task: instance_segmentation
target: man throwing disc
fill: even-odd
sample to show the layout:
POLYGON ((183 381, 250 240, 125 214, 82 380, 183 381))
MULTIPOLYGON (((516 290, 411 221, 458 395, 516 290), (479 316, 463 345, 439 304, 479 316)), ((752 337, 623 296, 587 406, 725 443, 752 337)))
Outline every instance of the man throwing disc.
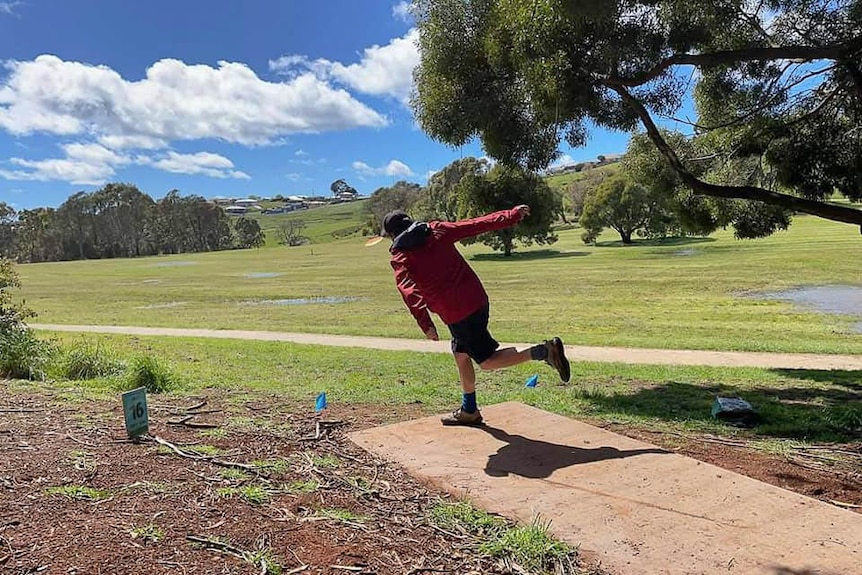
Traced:
POLYGON ((452 337, 451 344, 463 392, 462 406, 441 421, 445 425, 479 425, 483 420, 476 401, 474 361, 484 370, 497 370, 529 361, 544 361, 556 369, 563 383, 570 380, 570 368, 561 339, 556 337, 521 351, 511 348, 501 349, 488 330, 489 314, 489 299, 482 283, 455 246, 458 241, 492 231, 514 226, 530 214, 530 206, 520 205, 512 209, 495 212, 480 217, 454 222, 439 221, 423 222, 414 221, 403 211, 392 211, 384 217, 381 236, 392 239, 390 254, 397 287, 406 305, 427 338, 436 341, 440 338, 429 312, 435 312, 449 329, 452 337))

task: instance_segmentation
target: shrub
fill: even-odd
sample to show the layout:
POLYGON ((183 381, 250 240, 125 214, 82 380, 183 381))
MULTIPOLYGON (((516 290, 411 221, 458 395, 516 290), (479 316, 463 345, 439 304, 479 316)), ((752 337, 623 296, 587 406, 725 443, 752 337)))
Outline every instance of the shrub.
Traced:
POLYGON ((69 380, 84 380, 111 376, 120 374, 124 368, 123 363, 114 357, 114 354, 99 343, 93 344, 86 342, 80 342, 66 352, 60 365, 59 375, 69 380))
POLYGON ((0 330, 0 377, 19 379, 44 380, 46 376, 45 371, 55 351, 55 347, 50 342, 38 339, 32 330, 23 325, 13 329, 0 330))
POLYGON ((133 360, 126 386, 128 390, 144 387, 150 393, 156 394, 170 391, 178 387, 179 381, 176 375, 172 373, 169 367, 156 358, 149 356, 139 356, 133 360))

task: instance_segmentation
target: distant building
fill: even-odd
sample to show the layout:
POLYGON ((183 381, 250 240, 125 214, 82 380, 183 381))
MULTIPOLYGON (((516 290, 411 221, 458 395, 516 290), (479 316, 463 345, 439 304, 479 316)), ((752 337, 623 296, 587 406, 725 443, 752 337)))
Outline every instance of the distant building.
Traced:
POLYGON ((241 206, 228 206, 224 208, 225 212, 231 215, 243 215, 248 212, 248 208, 241 206))

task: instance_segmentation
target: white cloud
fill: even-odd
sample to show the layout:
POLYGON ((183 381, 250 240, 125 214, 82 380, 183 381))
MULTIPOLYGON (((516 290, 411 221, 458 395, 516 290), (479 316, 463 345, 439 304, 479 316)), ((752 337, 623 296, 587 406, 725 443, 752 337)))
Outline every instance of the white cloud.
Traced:
POLYGON ((286 175, 287 179, 288 179, 293 182, 296 182, 302 179, 302 174, 294 172, 293 172, 286 175))
POLYGON ((19 1, 14 1, 12 2, 0 2, 0 14, 17 15, 15 9, 23 3, 19 1))
POLYGON ((411 5, 409 1, 402 0, 392 8, 392 13, 394 18, 407 22, 412 22, 412 16, 410 10, 411 5))
POLYGON ((383 175, 390 176, 399 176, 408 177, 414 175, 409 166, 397 160, 392 160, 386 165, 378 168, 374 168, 363 162, 359 161, 353 162, 352 167, 360 174, 366 176, 379 176, 383 175))
POLYGON ((193 175, 203 175, 211 177, 220 178, 250 179, 249 175, 241 171, 234 170, 234 165, 232 161, 222 155, 206 152, 200 152, 192 154, 181 154, 170 150, 165 157, 157 160, 149 159, 142 162, 162 170, 173 173, 193 175))
POLYGON ((297 156, 308 156, 309 154, 303 150, 301 149, 300 149, 296 151, 294 155, 297 156))
POLYGON ((206 65, 190 65, 175 59, 161 59, 147 69, 145 79, 130 82, 108 67, 65 61, 53 55, 42 55, 31 61, 7 61, 2 66, 9 72, 0 82, 0 128, 18 136, 39 132, 57 135, 86 135, 97 139, 106 146, 118 148, 159 148, 172 141, 212 138, 245 145, 275 144, 288 134, 341 130, 358 127, 379 127, 387 125, 387 119, 354 98, 345 90, 335 88, 307 71, 284 82, 268 82, 261 79, 247 65, 221 61, 216 68, 206 65))
POLYGON ((577 163, 571 156, 567 154, 563 154, 556 160, 549 165, 547 169, 554 169, 576 164, 577 163))
POLYGON ((103 183, 116 174, 115 167, 130 164, 132 159, 116 153, 98 144, 89 144, 75 143, 61 146, 65 153, 65 158, 37 160, 28 160, 20 158, 11 158, 8 162, 24 170, 0 170, 0 177, 11 180, 36 181, 65 181, 72 184, 91 185, 103 183))
POLYGON ((229 159, 217 154, 202 152, 191 154, 181 154, 171 151, 157 157, 142 155, 133 157, 116 152, 96 143, 73 143, 60 146, 65 153, 65 157, 39 160, 29 160, 18 158, 12 158, 8 161, 17 168, 13 170, 0 169, 0 177, 10 180, 35 181, 64 181, 72 184, 91 185, 100 185, 105 183, 116 175, 116 169, 133 164, 144 165, 172 173, 199 175, 220 178, 251 179, 248 174, 234 169, 234 165, 229 159))
POLYGON ((426 172, 425 177, 426 181, 430 180, 439 170, 430 170, 426 172))
POLYGON ((303 72, 312 74, 321 81, 334 81, 363 93, 378 96, 389 96, 406 103, 409 98, 413 84, 412 72, 420 60, 418 43, 419 33, 415 27, 402 37, 392 39, 389 44, 383 46, 375 45, 364 50, 360 61, 349 65, 324 59, 311 60, 302 55, 288 55, 269 62, 271 70, 291 78, 303 72))

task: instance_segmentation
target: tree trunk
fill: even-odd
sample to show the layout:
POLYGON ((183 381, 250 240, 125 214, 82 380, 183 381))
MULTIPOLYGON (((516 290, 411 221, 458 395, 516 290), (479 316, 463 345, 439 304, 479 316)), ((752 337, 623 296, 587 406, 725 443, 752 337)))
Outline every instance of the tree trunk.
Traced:
POLYGON ((632 231, 628 230, 625 230, 620 232, 621 237, 622 241, 623 244, 628 245, 632 244, 632 231))

